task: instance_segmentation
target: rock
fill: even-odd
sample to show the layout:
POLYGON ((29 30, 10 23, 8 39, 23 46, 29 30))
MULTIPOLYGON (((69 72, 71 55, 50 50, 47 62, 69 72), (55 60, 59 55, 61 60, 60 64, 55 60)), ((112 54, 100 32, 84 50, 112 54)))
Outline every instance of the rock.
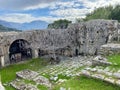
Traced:
POLYGON ((83 75, 90 76, 90 72, 89 72, 86 70, 82 70, 81 72, 83 75))
POLYGON ((120 86, 120 80, 116 80, 115 84, 116 84, 120 86))
POLYGON ((95 68, 91 68, 90 71, 95 72, 98 70, 95 68))
POLYGON ((111 62, 107 62, 107 59, 101 56, 99 56, 95 57, 92 61, 92 65, 94 66, 98 66, 97 65, 101 66, 104 65, 102 66, 107 65, 111 65, 112 63, 111 62))
POLYGON ((87 61, 86 64, 87 66, 91 66, 92 64, 92 62, 91 61, 87 61))
POLYGON ((113 78, 105 78, 104 80, 110 83, 113 83, 114 85, 115 81, 113 78))
POLYGON ((100 56, 96 56, 93 60, 98 60, 107 61, 107 59, 99 55, 100 56))
POLYGON ((58 77, 57 76, 53 76, 49 78, 51 79, 49 80, 57 81, 58 79, 58 77))
POLYGON ((51 88, 51 84, 48 79, 42 76, 39 76, 34 79, 32 80, 34 81, 38 84, 47 86, 47 87, 51 88))
POLYGON ((101 74, 104 74, 106 72, 104 70, 100 69, 98 69, 97 72, 101 74))
POLYGON ((56 82, 58 83, 62 83, 68 80, 64 79, 60 79, 56 82))
POLYGON ((16 73, 16 74, 18 77, 30 80, 34 79, 35 77, 39 75, 40 74, 36 72, 31 70, 25 69, 27 70, 23 70, 21 71, 16 73))
POLYGON ((111 68, 107 67, 103 70, 106 72, 110 71, 110 69, 111 68))
POLYGON ((5 89, 1 82, 0 83, 0 90, 5 90, 5 89))
POLYGON ((105 76, 103 75, 97 74, 93 74, 92 77, 97 79, 104 80, 105 76))
POLYGON ((108 76, 112 76, 114 74, 110 72, 106 72, 104 73, 108 76))
POLYGON ((60 90, 66 90, 66 88, 62 87, 60 87, 60 90))
POLYGON ((113 76, 120 79, 120 73, 116 72, 117 73, 113 73, 113 76))

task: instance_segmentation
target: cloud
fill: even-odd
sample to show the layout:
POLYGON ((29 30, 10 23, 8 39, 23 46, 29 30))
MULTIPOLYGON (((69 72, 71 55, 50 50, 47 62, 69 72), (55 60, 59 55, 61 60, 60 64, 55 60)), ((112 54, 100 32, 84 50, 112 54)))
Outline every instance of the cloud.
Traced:
MULTIPOLYGON (((45 4, 46 3, 51 4, 50 3, 58 0, 0 0, 0 9, 9 9, 16 10, 25 9, 31 7, 38 7, 36 8, 41 7, 42 7, 42 4, 44 8, 45 4)), ((47 5, 48 4, 46 4, 46 5, 47 5)))
POLYGON ((45 21, 49 23, 53 22, 53 21, 61 18, 57 17, 59 18, 50 16, 45 16, 35 17, 30 14, 25 14, 13 13, 15 14, 10 14, 2 15, 0 16, 0 20, 2 20, 10 22, 21 23, 30 22, 36 20, 40 20, 45 21))
POLYGON ((73 21, 77 18, 84 18, 86 15, 87 14, 91 12, 95 9, 101 7, 106 6, 119 4, 120 2, 120 1, 116 0, 73 0, 75 1, 67 2, 60 2, 56 4, 61 6, 57 9, 56 10, 52 10, 50 13, 50 15, 52 15, 68 19, 72 21, 73 21), (81 8, 79 7, 82 6, 81 8))
MULTIPOLYGON (((0 9, 4 9, 9 10, 7 9, 14 10, 18 10, 16 11, 23 10, 27 11, 32 9, 33 10, 40 8, 39 9, 43 8, 41 9, 49 8, 47 12, 48 12, 46 16, 39 15, 38 17, 34 17, 37 15, 33 15, 31 11, 30 13, 32 14, 17 13, 19 12, 9 14, 1 15, 0 14, 0 19, 3 20, 13 22, 20 22, 18 23, 30 22, 34 20, 41 20, 49 22, 53 22, 54 20, 61 19, 67 19, 73 21, 77 18, 81 18, 85 17, 86 14, 91 12, 96 8, 98 8, 104 6, 120 4, 120 0, 0 0, 0 9)), ((37 13, 39 13, 38 11, 37 13)))

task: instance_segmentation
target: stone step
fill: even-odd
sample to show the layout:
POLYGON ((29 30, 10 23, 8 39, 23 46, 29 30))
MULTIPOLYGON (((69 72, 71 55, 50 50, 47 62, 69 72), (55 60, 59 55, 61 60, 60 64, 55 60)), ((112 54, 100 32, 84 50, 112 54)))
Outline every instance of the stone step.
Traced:
POLYGON ((115 73, 108 72, 104 73, 106 72, 102 73, 104 72, 100 73, 98 73, 100 72, 96 70, 98 69, 92 68, 94 69, 88 68, 86 69, 88 70, 85 69, 81 71, 81 74, 86 76, 98 79, 105 81, 110 83, 115 84, 120 86, 120 73, 115 72, 117 73, 113 72, 115 73))

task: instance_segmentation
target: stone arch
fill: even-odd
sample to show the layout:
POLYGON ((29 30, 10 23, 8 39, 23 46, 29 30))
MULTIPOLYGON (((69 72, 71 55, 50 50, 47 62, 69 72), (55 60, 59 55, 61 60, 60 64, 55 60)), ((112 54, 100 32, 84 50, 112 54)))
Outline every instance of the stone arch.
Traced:
POLYGON ((18 39, 14 40, 10 45, 9 50, 9 57, 10 63, 14 63, 17 62, 30 58, 32 58, 32 51, 30 47, 30 44, 27 40, 23 39, 18 39))

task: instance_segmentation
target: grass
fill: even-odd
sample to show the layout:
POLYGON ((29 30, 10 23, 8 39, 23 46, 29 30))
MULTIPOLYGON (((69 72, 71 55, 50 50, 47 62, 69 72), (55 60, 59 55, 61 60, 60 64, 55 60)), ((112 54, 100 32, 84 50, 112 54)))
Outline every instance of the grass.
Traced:
MULTIPOLYGON (((119 87, 115 85, 109 84, 109 83, 94 79, 85 77, 83 76, 75 77, 70 78, 60 74, 61 75, 58 75, 59 78, 66 79, 67 77, 67 81, 61 84, 55 84, 57 82, 54 82, 54 85, 55 85, 52 90, 60 90, 60 86, 61 87, 67 88, 65 89, 68 90, 70 87, 70 90, 120 90, 120 87, 119 87)), ((24 69, 30 69, 36 71, 37 71, 41 69, 47 65, 48 63, 48 61, 46 60, 42 60, 44 59, 36 58, 38 59, 34 59, 27 61, 23 63, 11 65, 7 67, 1 69, 0 72, 0 73, 2 77, 2 83, 8 83, 16 78, 16 72, 20 71, 24 69)), ((109 61, 113 63, 117 63, 117 65, 113 65, 109 67, 113 68, 120 69, 120 55, 111 55, 113 56, 108 56, 109 61)), ((38 85, 38 88, 41 90, 48 90, 48 88, 46 88, 46 87, 42 85, 38 85)), ((15 89, 8 85, 5 86, 6 90, 15 90, 15 89)), ((25 80, 26 83, 30 83, 34 84, 35 83, 31 81, 25 80)), ((51 76, 48 74, 43 75, 48 78, 51 76)))
POLYGON ((120 90, 120 87, 119 87, 115 85, 109 84, 109 83, 94 79, 82 76, 78 76, 80 77, 76 77, 69 80, 64 83, 60 84, 61 85, 57 85, 52 89, 55 90, 60 90, 60 87, 66 88, 66 90, 120 90))
MULTIPOLYGON (((8 83, 16 78, 16 72, 17 72, 24 69, 30 69, 36 71, 43 67, 47 65, 47 61, 46 61, 42 59, 36 58, 38 59, 33 59, 25 62, 22 64, 17 64, 11 65, 1 69, 0 72, 0 74, 2 78, 1 81, 2 79, 2 83, 8 83)), ((15 90, 9 86, 6 86, 6 90, 15 90)))
POLYGON ((107 56, 108 60, 114 64, 108 67, 113 68, 115 69, 118 70, 120 69, 120 55, 119 54, 115 55, 107 56), (116 62, 117 65, 115 65, 116 62))

